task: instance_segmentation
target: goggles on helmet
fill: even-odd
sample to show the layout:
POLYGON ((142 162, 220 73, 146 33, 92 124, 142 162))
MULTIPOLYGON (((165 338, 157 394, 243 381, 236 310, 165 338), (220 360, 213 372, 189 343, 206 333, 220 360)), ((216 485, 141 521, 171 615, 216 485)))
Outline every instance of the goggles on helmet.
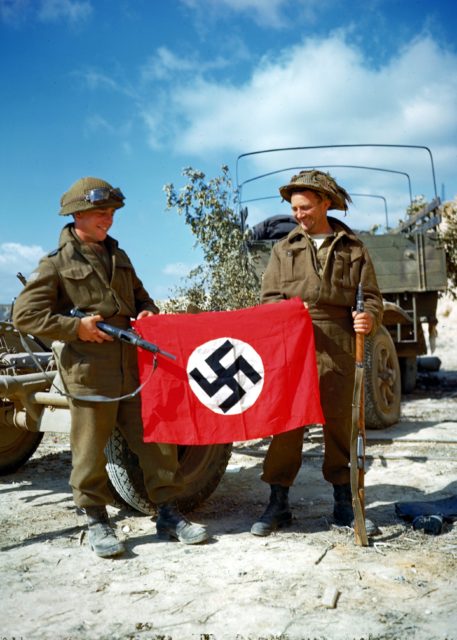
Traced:
POLYGON ((85 194, 84 199, 92 204, 101 204, 107 202, 111 200, 115 200, 120 202, 124 201, 125 197, 119 188, 112 189, 105 187, 100 188, 95 188, 90 190, 85 194))

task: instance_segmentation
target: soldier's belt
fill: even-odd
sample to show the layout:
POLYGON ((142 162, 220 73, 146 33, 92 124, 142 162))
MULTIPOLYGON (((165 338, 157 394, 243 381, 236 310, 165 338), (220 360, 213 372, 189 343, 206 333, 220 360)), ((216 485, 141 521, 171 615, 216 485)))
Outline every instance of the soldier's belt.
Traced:
POLYGON ((337 319, 351 319, 351 309, 343 307, 330 306, 314 307, 310 306, 308 309, 312 320, 321 321, 331 321, 337 319))

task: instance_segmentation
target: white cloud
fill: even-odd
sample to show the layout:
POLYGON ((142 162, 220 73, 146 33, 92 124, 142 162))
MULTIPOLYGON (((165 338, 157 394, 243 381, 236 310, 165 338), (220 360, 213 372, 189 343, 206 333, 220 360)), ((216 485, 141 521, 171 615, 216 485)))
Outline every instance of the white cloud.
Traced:
POLYGON ((140 112, 140 116, 143 120, 148 133, 147 138, 149 146, 153 149, 160 149, 163 138, 164 128, 162 118, 158 112, 156 106, 151 109, 145 108, 140 112))
MULTIPOLYGON (((427 145, 433 149, 440 181, 452 181, 453 185, 447 196, 451 197, 457 188, 453 167, 457 153, 457 55, 444 49, 430 37, 422 37, 408 43, 381 67, 373 67, 359 48, 348 41, 342 31, 326 39, 308 39, 298 45, 286 49, 273 59, 265 57, 243 84, 237 85, 207 80, 202 76, 189 83, 176 81, 165 99, 161 96, 161 104, 167 107, 163 111, 155 104, 152 119, 155 129, 150 133, 156 145, 165 142, 157 138, 157 122, 180 123, 175 135, 171 124, 160 132, 167 137, 166 144, 180 154, 208 161, 212 155, 229 160, 244 152, 277 147, 366 143, 415 145, 427 145)), ((374 166, 390 166, 381 151, 366 149, 357 156, 358 163, 374 166)), ((408 171, 417 165, 415 153, 408 150, 393 168, 408 171)), ((321 164, 335 160, 331 153, 322 153, 319 157, 321 164)), ((361 178, 359 184, 354 184, 353 190, 364 188, 361 178)), ((424 192, 413 185, 413 196, 424 192)), ((147 125, 149 112, 147 108, 142 114, 147 125)), ((403 182, 401 187, 406 194, 406 186, 403 182)), ((347 154, 354 163, 353 154, 347 154)), ((310 163, 317 160, 311 156, 310 163)))
POLYGON ((92 114, 86 118, 85 125, 85 130, 87 134, 97 131, 104 131, 112 135, 116 134, 117 132, 116 128, 111 124, 102 116, 98 114, 92 114))
POLYGON ((457 102, 457 56, 440 50, 437 44, 428 38, 411 43, 381 70, 368 67, 360 51, 346 42, 341 35, 323 40, 308 40, 301 45, 286 50, 280 58, 273 61, 265 59, 244 86, 229 86, 201 80, 194 86, 175 87, 170 97, 176 113, 189 123, 180 133, 179 146, 182 152, 203 154, 222 148, 239 151, 242 140, 251 148, 306 143, 336 143, 347 139, 365 141, 380 135, 404 142, 418 139, 418 126, 426 129, 424 138, 440 136, 444 131, 456 135, 457 119, 454 106, 457 102))
POLYGON ((164 79, 175 73, 180 73, 188 71, 195 71, 199 64, 188 58, 179 57, 166 47, 159 47, 154 56, 151 57, 144 66, 141 73, 144 80, 157 79, 164 79))
POLYGON ((116 81, 112 78, 106 75, 94 70, 89 70, 89 71, 82 73, 82 75, 87 85, 91 90, 107 89, 120 92, 121 88, 116 81))
POLYGON ((17 25, 28 19, 36 19, 42 22, 50 22, 67 21, 76 25, 89 18, 93 10, 92 3, 88 0, 0 0, 0 20, 11 25, 17 25))
POLYGON ((326 0, 278 0, 180 0, 183 4, 197 13, 201 20, 223 20, 227 13, 235 13, 243 15, 262 26, 276 29, 280 29, 289 24, 298 16, 303 16, 309 21, 314 21, 317 10, 322 9, 322 5, 327 4, 326 0))
POLYGON ((137 101, 140 97, 138 92, 134 86, 128 81, 122 78, 116 79, 106 74, 95 69, 88 69, 86 70, 73 72, 72 75, 81 80, 92 91, 104 91, 113 92, 137 101))
POLYGON ((27 16, 30 5, 30 0, 0 0, 0 21, 10 25, 16 25, 24 20, 27 16))
MULTIPOLYGON (((201 59, 198 55, 194 54, 189 56, 177 55, 167 47, 159 47, 153 56, 151 56, 141 70, 141 77, 144 83, 153 80, 166 80, 173 78, 192 75, 192 81, 196 76, 200 76, 207 72, 226 68, 233 64, 237 60, 245 58, 247 54, 245 48, 236 40, 236 45, 232 45, 235 52, 229 58, 221 55, 214 58, 206 59, 201 59)), ((233 38, 229 41, 233 43, 233 38)))
POLYGON ((76 24, 88 18, 92 13, 93 9, 91 3, 86 0, 42 0, 41 5, 38 11, 38 20, 45 22, 55 22, 61 20, 67 20, 72 23, 76 24))
POLYGON ((38 262, 46 252, 41 246, 35 245, 27 246, 12 242, 7 243, 0 243, 0 273, 7 274, 15 274, 19 270, 25 274, 29 273, 37 266, 38 262))
POLYGON ((28 246, 13 242, 0 243, 0 284, 1 296, 0 300, 4 303, 16 296, 22 290, 22 285, 15 276, 19 272, 23 273, 27 278, 36 267, 39 261, 46 253, 42 247, 37 245, 32 245, 28 246))
POLYGON ((129 144, 128 137, 132 128, 132 124, 131 120, 124 120, 121 124, 109 122, 106 118, 97 113, 94 113, 86 117, 84 124, 84 133, 87 137, 95 133, 105 133, 109 135, 123 140, 122 144, 127 143, 126 150, 129 144))

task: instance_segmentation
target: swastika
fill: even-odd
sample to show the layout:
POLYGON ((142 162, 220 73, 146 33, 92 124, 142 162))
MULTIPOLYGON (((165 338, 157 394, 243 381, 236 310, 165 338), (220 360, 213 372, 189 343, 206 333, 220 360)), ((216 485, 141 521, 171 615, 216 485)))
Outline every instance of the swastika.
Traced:
POLYGON ((241 413, 254 403, 261 391, 263 384, 263 363, 256 351, 248 344, 232 338, 222 338, 205 343, 195 350, 189 359, 187 370, 191 387, 201 402, 215 412, 226 414, 241 413))

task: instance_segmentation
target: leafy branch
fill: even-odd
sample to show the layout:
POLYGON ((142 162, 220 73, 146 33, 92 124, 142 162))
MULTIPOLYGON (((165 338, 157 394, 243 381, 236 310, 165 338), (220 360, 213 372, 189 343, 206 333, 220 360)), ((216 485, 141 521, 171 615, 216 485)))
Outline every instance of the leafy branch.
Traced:
POLYGON ((182 171, 188 182, 178 191, 172 183, 164 186, 168 210, 173 209, 183 217, 195 238, 195 244, 203 250, 203 263, 191 271, 185 279, 183 286, 175 288, 172 299, 166 305, 168 311, 176 311, 189 306, 208 311, 237 309, 258 304, 260 283, 255 271, 252 258, 247 252, 238 216, 235 210, 233 186, 227 166, 222 166, 220 175, 210 179, 202 172, 189 167, 182 171))

